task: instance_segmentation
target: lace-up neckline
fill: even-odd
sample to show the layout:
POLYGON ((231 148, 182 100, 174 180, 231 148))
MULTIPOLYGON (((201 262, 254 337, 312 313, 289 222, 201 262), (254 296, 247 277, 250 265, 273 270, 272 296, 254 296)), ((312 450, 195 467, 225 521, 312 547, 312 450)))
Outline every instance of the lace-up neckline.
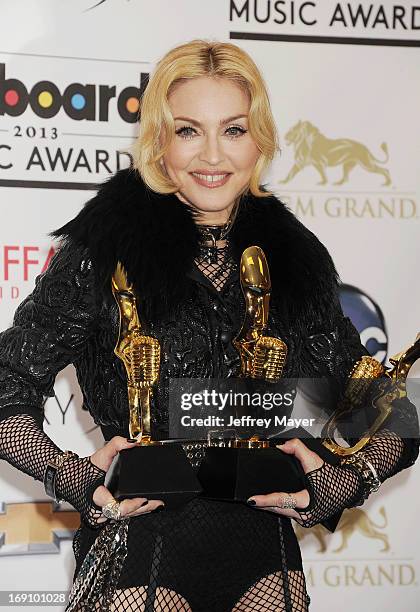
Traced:
POLYGON ((237 267, 236 263, 233 257, 230 243, 227 237, 225 246, 217 248, 217 263, 209 263, 207 256, 206 250, 202 249, 195 261, 196 264, 201 271, 210 281, 219 292, 223 289, 227 281, 231 274, 237 267))

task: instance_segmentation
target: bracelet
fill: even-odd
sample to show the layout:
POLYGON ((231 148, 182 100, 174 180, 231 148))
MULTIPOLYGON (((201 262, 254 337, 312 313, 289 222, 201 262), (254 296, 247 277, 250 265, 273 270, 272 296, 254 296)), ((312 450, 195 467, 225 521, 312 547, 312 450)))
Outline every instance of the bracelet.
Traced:
POLYGON ((57 455, 51 460, 49 460, 45 469, 44 475, 44 479, 43 479, 45 491, 49 497, 52 497, 58 504, 65 500, 62 499, 58 499, 56 493, 55 484, 56 486, 56 477, 58 469, 60 469, 69 458, 73 457, 80 458, 77 454, 72 451, 66 450, 57 455))
POLYGON ((362 505, 367 498, 369 497, 370 493, 377 491, 382 483, 378 477, 376 470, 370 461, 366 457, 363 451, 359 451, 351 455, 342 459, 341 460, 341 466, 345 467, 347 466, 353 469, 355 469, 362 478, 363 484, 363 494, 355 505, 362 505))

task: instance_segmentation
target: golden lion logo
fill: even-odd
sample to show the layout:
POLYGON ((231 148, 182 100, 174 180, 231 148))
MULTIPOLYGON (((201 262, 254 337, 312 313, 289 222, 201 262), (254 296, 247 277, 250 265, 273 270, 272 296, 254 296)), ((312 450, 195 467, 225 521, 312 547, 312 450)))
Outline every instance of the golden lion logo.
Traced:
POLYGON ((286 144, 294 146, 295 162, 285 179, 279 181, 279 183, 289 183, 304 167, 313 166, 321 176, 320 185, 324 185, 328 182, 325 172, 327 167, 342 165, 343 174, 340 180, 336 181, 334 185, 341 185, 348 181, 351 170, 358 165, 369 172, 381 174, 386 178, 383 186, 391 185, 391 178, 388 170, 377 164, 386 164, 389 159, 388 149, 386 143, 382 143, 381 148, 386 156, 384 161, 379 160, 362 144, 354 140, 341 138, 337 139, 330 139, 320 133, 318 129, 308 121, 300 121, 289 130, 285 137, 286 144))
MULTIPOLYGON (((337 532, 341 534, 342 538, 340 545, 331 552, 340 552, 347 548, 350 537, 357 531, 361 532, 365 536, 371 539, 376 539, 383 543, 383 547, 380 552, 387 552, 390 548, 388 536, 380 531, 388 525, 384 506, 378 509, 384 520, 383 524, 379 525, 370 518, 365 511, 359 508, 355 508, 350 512, 344 513, 338 525, 337 532)), ((310 529, 304 528, 296 523, 294 526, 296 535, 299 541, 311 534, 318 540, 319 547, 317 552, 322 553, 327 550, 327 537, 329 532, 320 524, 316 525, 310 529)))

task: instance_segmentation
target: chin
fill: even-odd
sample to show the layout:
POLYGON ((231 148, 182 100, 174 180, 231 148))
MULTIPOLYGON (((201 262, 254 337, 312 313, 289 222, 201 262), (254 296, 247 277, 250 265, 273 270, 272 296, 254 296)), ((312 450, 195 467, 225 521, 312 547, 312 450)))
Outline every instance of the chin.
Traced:
POLYGON ((235 194, 224 194, 221 198, 221 193, 216 189, 212 190, 212 193, 205 193, 201 190, 197 191, 185 190, 180 189, 182 195, 198 208, 208 211, 213 210, 221 211, 228 207, 235 197, 235 194))
POLYGON ((221 202, 220 199, 214 199, 213 201, 203 200, 203 198, 199 198, 191 197, 193 198, 188 198, 190 202, 192 202, 196 208, 204 212, 208 212, 212 211, 216 212, 220 212, 228 208, 230 204, 234 198, 234 196, 231 198, 221 202))

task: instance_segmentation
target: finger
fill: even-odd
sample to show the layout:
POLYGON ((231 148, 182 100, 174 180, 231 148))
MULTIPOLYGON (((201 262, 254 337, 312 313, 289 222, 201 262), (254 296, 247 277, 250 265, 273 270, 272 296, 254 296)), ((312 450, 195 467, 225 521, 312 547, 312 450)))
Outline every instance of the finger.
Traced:
POLYGON ((308 448, 300 438, 293 438, 282 444, 277 445, 278 449, 287 454, 292 454, 296 456, 301 463, 305 473, 320 467, 324 464, 324 460, 316 453, 308 448))
POLYGON ((247 503, 253 506, 261 508, 268 507, 273 507, 282 508, 289 498, 290 494, 296 501, 296 506, 300 508, 306 507, 309 503, 309 494, 306 488, 302 490, 294 493, 276 492, 265 495, 259 495, 253 496, 247 500, 247 503))
POLYGON ((112 439, 90 456, 91 462, 98 467, 106 471, 109 469, 115 456, 122 450, 133 448, 138 446, 139 442, 129 442, 128 439, 121 436, 114 436, 112 439))
POLYGON ((290 518, 299 519, 301 518, 299 514, 293 509, 282 508, 272 507, 264 507, 262 508, 257 508, 258 511, 265 512, 270 512, 283 516, 290 518))
POLYGON ((280 515, 291 518, 300 518, 300 516, 296 511, 296 510, 288 508, 280 508, 276 506, 272 506, 262 507, 254 506, 254 508, 258 511, 276 513, 274 514, 280 515))
POLYGON ((134 498, 132 499, 125 499, 120 502, 121 516, 128 516, 137 511, 148 503, 148 500, 145 498, 134 498))
POLYGON ((130 517, 149 513, 154 512, 160 508, 164 509, 165 505, 161 500, 149 500, 148 503, 143 506, 136 511, 130 514, 130 517))

